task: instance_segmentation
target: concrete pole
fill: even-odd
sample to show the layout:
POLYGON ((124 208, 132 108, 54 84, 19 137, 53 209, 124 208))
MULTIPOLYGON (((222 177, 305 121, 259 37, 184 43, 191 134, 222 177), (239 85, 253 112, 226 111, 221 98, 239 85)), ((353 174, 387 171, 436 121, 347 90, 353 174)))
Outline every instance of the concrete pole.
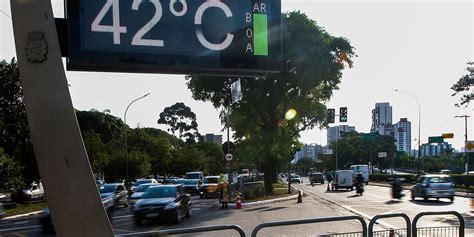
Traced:
POLYGON ((113 236, 113 232, 106 213, 101 201, 81 135, 69 92, 67 81, 61 57, 59 43, 50 0, 11 0, 12 19, 21 83, 23 90, 29 128, 39 171, 46 194, 48 205, 56 231, 58 236, 113 236))

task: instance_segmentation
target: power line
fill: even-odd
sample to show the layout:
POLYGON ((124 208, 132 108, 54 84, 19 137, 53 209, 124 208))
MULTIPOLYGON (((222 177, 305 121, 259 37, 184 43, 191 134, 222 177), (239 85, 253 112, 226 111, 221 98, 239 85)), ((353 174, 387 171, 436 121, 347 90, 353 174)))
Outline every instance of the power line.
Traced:
POLYGON ((8 18, 12 19, 11 16, 4 11, 2 10, 0 10, 0 12, 1 12, 7 16, 8 18))

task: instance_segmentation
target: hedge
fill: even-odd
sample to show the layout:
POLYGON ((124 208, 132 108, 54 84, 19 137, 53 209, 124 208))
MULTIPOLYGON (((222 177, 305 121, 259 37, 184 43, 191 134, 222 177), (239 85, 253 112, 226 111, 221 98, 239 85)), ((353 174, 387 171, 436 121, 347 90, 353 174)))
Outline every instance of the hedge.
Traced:
MULTIPOLYGON (((467 179, 467 175, 454 174, 450 174, 456 187, 464 187, 466 183, 467 179)), ((369 176, 369 180, 371 181, 375 181, 390 182, 392 177, 390 174, 370 174, 369 176)), ((405 179, 405 183, 412 183, 416 181, 416 176, 412 175, 393 175, 398 178, 403 178, 405 179)), ((470 186, 474 186, 474 176, 469 175, 469 184, 470 186)))
POLYGON ((252 182, 244 183, 243 188, 241 192, 243 197, 243 199, 252 199, 265 196, 264 182, 262 181, 258 182, 252 182))

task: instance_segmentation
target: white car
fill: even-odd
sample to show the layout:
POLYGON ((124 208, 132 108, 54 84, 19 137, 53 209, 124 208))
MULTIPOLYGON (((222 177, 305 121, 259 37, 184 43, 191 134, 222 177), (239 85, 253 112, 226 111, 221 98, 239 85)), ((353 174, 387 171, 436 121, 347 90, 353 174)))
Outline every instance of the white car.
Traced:
POLYGON ((303 181, 299 175, 291 175, 291 183, 295 183, 293 182, 299 183, 303 183, 303 181))

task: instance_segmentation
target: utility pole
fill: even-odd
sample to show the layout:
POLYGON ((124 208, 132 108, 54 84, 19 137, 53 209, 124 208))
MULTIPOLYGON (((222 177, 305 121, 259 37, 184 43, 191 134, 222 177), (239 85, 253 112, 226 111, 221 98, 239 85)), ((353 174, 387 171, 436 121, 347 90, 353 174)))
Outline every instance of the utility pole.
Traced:
POLYGON ((464 118, 465 122, 465 149, 464 147, 465 153, 466 163, 465 167, 466 173, 467 178, 466 179, 467 193, 469 193, 469 154, 466 147, 468 139, 467 134, 467 118, 471 117, 467 115, 462 115, 460 116, 455 116, 455 118, 464 118))

